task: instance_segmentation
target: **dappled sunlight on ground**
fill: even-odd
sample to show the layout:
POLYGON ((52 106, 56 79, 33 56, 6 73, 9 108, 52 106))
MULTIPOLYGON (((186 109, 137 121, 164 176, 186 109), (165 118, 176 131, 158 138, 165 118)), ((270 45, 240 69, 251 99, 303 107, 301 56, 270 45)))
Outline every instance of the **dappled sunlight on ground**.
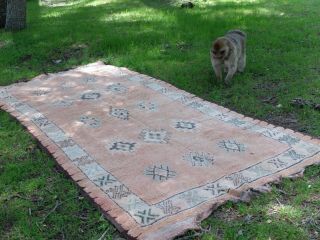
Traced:
POLYGON ((110 4, 120 2, 122 1, 112 0, 90 0, 92 1, 87 1, 83 4, 86 6, 97 6, 101 5, 110 4))
POLYGON ((12 41, 10 40, 2 40, 4 41, 0 41, 0 48, 8 47, 11 43, 12 45, 12 41))
MULTIPOLYGON (((291 104, 292 99, 299 98, 320 104, 319 58, 320 42, 319 0, 241 0, 190 0, 195 3, 194 9, 180 9, 181 0, 55 0, 39 5, 39 0, 28 0, 28 21, 26 30, 13 33, 0 30, 0 86, 28 80, 42 73, 58 72, 77 66, 101 60, 108 64, 125 67, 168 82, 186 91, 254 118, 260 119, 320 138, 320 112, 308 106, 298 107, 291 104), (212 41, 230 29, 243 29, 248 34, 247 67, 244 73, 236 75, 231 86, 226 87, 215 79, 209 57, 209 48, 212 41)), ((109 228, 107 240, 114 239, 112 225, 99 218, 100 214, 87 202, 77 200, 78 191, 63 175, 57 174, 50 157, 40 150, 21 127, 4 112, 0 112, 0 161, 0 192, 8 201, 0 197, 0 235, 12 239, 24 237, 32 239, 99 239, 105 230, 109 228), (43 217, 55 207, 56 201, 65 202, 42 225, 43 217), (28 182, 41 182, 33 186, 28 182), (16 196, 17 192, 25 199, 16 196)), ((319 166, 309 167, 308 173, 302 180, 289 181, 288 185, 275 186, 276 194, 267 194, 249 204, 237 204, 221 209, 222 216, 209 217, 206 221, 212 228, 204 239, 319 239, 320 228, 319 166), (312 187, 307 189, 308 181, 312 181, 312 187)))
POLYGON ((151 9, 146 9, 142 12, 141 9, 124 9, 124 11, 118 13, 108 14, 107 14, 100 19, 103 21, 107 21, 105 22, 114 21, 126 21, 131 22, 142 21, 159 20, 164 19, 164 15, 160 13, 156 15, 153 15, 158 11, 151 9))
POLYGON ((70 6, 78 4, 82 2, 82 0, 39 0, 40 5, 42 6, 55 7, 59 7, 70 6))
POLYGON ((276 218, 288 219, 293 220, 299 220, 302 216, 303 214, 302 210, 291 205, 282 204, 278 203, 279 204, 274 204, 271 206, 270 207, 267 212, 267 215, 272 216, 276 218))

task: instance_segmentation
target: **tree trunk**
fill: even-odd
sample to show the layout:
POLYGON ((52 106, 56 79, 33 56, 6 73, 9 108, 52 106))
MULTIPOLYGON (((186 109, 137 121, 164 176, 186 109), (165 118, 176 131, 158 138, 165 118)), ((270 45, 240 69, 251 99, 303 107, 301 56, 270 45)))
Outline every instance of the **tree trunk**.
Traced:
POLYGON ((20 30, 26 27, 26 0, 7 0, 7 4, 6 21, 5 29, 8 30, 20 30))
POLYGON ((5 27, 6 19, 6 12, 7 0, 0 0, 0 28, 4 28, 5 27))

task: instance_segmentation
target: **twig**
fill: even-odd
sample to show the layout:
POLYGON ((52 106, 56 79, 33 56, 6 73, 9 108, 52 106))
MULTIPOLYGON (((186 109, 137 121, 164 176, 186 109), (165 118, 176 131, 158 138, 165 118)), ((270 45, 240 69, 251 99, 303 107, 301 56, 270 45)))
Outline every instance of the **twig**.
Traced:
POLYGON ((283 190, 279 189, 276 189, 282 194, 287 195, 292 195, 283 190))
POLYGON ((41 223, 44 223, 46 219, 47 219, 49 215, 53 213, 55 210, 56 212, 56 209, 64 203, 70 200, 77 198, 78 196, 74 197, 73 197, 61 202, 58 201, 57 200, 55 205, 54 208, 52 208, 44 218, 41 223))
POLYGON ((24 200, 30 201, 30 199, 26 197, 22 196, 18 193, 16 194, 12 197, 16 197, 24 200))
POLYGON ((56 203, 53 209, 52 208, 44 218, 42 221, 42 223, 44 223, 48 216, 56 210, 62 203, 63 202, 56 201, 56 203))
POLYGON ((106 234, 108 233, 109 229, 109 227, 100 237, 98 240, 103 240, 106 234))
POLYGON ((283 205, 282 204, 276 196, 276 199, 279 205, 283 205))
POLYGON ((202 227, 200 227, 200 231, 203 233, 207 233, 211 231, 211 225, 208 225, 206 228, 202 227))
POLYGON ((206 233, 210 232, 211 230, 211 225, 210 225, 206 228, 200 227, 199 232, 195 232, 195 233, 189 236, 183 236, 179 238, 176 239, 178 240, 183 240, 194 239, 195 237, 199 237, 206 233))
POLYGON ((29 198, 22 196, 18 193, 15 193, 9 196, 5 199, 3 200, 5 201, 9 201, 14 198, 19 198, 27 201, 31 201, 29 198))

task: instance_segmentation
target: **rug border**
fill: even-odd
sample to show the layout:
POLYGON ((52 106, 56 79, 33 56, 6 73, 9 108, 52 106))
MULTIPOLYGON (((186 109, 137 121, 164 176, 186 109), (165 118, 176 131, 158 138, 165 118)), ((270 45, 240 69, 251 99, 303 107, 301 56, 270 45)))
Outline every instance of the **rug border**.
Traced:
MULTIPOLYGON (((17 111, 1 101, 0 108, 8 113, 22 124, 45 151, 51 154, 56 162, 58 167, 65 171, 66 175, 75 181, 82 193, 86 195, 106 217, 121 232, 125 234, 130 238, 147 239, 155 233, 145 231, 148 227, 142 227, 132 220, 130 215, 124 216, 125 211, 119 210, 119 206, 114 203, 111 199, 105 197, 105 193, 92 183, 87 178, 78 167, 71 163, 69 159, 58 146, 45 135, 32 121, 25 118, 17 111), (143 228, 144 233, 140 232, 143 228), (119 216, 121 211, 121 216, 119 216)), ((244 120, 249 121, 258 125, 272 129, 276 129, 285 133, 293 135, 305 141, 313 144, 320 145, 320 139, 285 128, 276 126, 268 123, 262 120, 256 120, 250 117, 245 116, 236 112, 200 98, 183 90, 179 89, 169 83, 126 69, 135 75, 146 78, 151 78, 163 84, 176 91, 182 92, 200 101, 210 105, 214 105, 225 112, 244 120)), ((188 230, 198 228, 198 223, 210 215, 216 208, 225 203, 225 199, 233 201, 243 200, 239 194, 241 192, 251 191, 249 187, 244 185, 235 191, 220 198, 216 198, 216 205, 209 201, 200 205, 197 215, 190 217, 191 221, 182 229, 178 235, 182 234, 188 230)), ((263 178, 256 180, 257 184, 262 185, 281 180, 284 169, 272 177, 268 176, 268 180, 263 178)), ((316 164, 318 160, 310 160, 310 164, 302 164, 296 169, 289 171, 291 176, 304 170, 307 166, 316 164)), ((77 67, 71 70, 75 70, 95 64, 102 64, 105 66, 115 66, 105 64, 99 61, 94 63, 77 67)), ((174 233, 167 232, 165 236, 161 233, 164 238, 171 238, 177 236, 176 230, 174 233)), ((35 78, 43 77, 47 75, 41 75, 35 78)), ((182 213, 184 216, 186 213, 182 213)), ((64 71, 58 73, 66 72, 64 71)))

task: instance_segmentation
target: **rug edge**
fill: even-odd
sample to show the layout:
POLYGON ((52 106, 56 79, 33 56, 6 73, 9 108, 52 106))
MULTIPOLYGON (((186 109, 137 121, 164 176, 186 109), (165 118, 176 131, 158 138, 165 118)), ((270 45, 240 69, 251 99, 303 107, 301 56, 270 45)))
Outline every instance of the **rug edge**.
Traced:
MULTIPOLYGON (((114 204, 113 201, 108 199, 108 204, 103 204, 102 206, 98 203, 100 198, 98 188, 90 186, 91 185, 82 181, 82 186, 78 183, 85 179, 86 179, 80 169, 71 165, 68 159, 59 148, 52 147, 54 143, 50 144, 51 140, 44 135, 31 121, 24 118, 19 113, 9 106, 0 102, 0 108, 10 114, 11 116, 19 121, 46 152, 50 153, 55 161, 57 166, 62 169, 68 177, 75 181, 77 186, 84 195, 90 199, 90 200, 106 217, 119 231, 125 234, 130 238, 149 239, 147 233, 141 233, 141 227, 137 225, 132 228, 132 224, 128 224, 128 218, 121 225, 121 221, 116 215, 118 211, 116 208, 111 208, 114 204)), ((179 232, 171 233, 162 236, 169 239, 182 234, 191 229, 196 229, 198 218, 201 221, 209 216, 218 207, 223 204, 224 200, 221 204, 207 203, 203 204, 207 206, 202 212, 193 217, 192 224, 181 228, 179 232)), ((320 143, 320 139, 289 129, 275 126, 264 121, 259 120, 259 124, 264 124, 269 127, 276 128, 287 133, 293 134, 306 141, 319 145, 320 143)), ((220 107, 228 111, 251 121, 258 121, 254 119, 243 115, 231 110, 218 105, 220 107)), ((241 200, 241 196, 240 198, 235 195, 233 197, 225 196, 230 200, 241 200)), ((161 81, 178 91, 183 91, 168 83, 161 81)), ((197 97, 200 100, 207 103, 216 105, 216 104, 197 97)), ((299 172, 303 171, 308 165, 304 165, 299 172)), ((269 180, 266 184, 276 181, 277 180, 269 180)), ((99 62, 95 62, 101 64, 106 65, 106 64, 99 62)), ((311 165, 316 164, 316 162, 309 164, 311 165)), ((79 68, 73 68, 73 70, 77 70, 79 68)), ((281 175, 278 179, 281 180, 281 175)), ((84 65, 83 67, 88 65, 84 65)))

